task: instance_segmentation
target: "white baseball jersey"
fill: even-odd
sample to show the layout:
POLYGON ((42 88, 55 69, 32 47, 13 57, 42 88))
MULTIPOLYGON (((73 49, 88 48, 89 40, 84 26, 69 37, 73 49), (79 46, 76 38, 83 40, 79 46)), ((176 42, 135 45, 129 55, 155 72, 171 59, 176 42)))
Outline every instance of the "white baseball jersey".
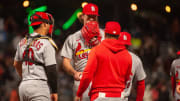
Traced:
POLYGON ((122 93, 122 97, 123 96, 126 98, 128 98, 129 94, 130 96, 133 80, 134 78, 134 76, 137 81, 144 80, 146 77, 145 71, 144 71, 142 63, 139 57, 133 53, 129 51, 129 52, 132 57, 132 73, 129 80, 128 81, 126 85, 126 87, 122 93))
MULTIPOLYGON (((89 46, 85 45, 85 41, 82 35, 80 30, 75 33, 69 36, 66 40, 61 51, 61 56, 68 58, 73 60, 74 64, 72 65, 74 65, 74 69, 77 71, 82 72, 84 69, 86 65, 88 59, 88 55, 91 49, 91 47, 87 47, 89 46)), ((105 39, 104 38, 104 34, 102 30, 100 30, 100 33, 102 34, 100 34, 102 38, 101 40, 105 39)))
MULTIPOLYGON (((172 62, 171 66, 170 75, 174 77, 175 77, 176 84, 178 84, 179 81, 180 83, 180 58, 177 59, 176 59, 172 62)), ((180 100, 180 96, 176 91, 176 89, 174 93, 176 101, 179 100, 180 100)))
MULTIPOLYGON (((38 39, 37 41, 33 41, 29 49, 29 58, 30 58, 35 61, 39 62, 47 66, 51 65, 56 64, 55 52, 55 48, 52 45, 48 39, 38 39)), ((43 66, 34 64, 30 62, 24 61, 23 60, 22 67, 22 80, 36 80, 40 79, 43 80, 47 80, 47 77, 43 66)), ((14 61, 22 61, 24 57, 26 48, 29 43, 31 42, 32 38, 29 38, 27 41, 25 37, 24 39, 21 40, 18 45, 17 48, 16 54, 14 59, 16 60, 14 61)), ((39 35, 37 34, 39 33, 34 33, 30 35, 33 36, 39 35)), ((52 43, 55 44, 54 41, 51 40, 52 43)))

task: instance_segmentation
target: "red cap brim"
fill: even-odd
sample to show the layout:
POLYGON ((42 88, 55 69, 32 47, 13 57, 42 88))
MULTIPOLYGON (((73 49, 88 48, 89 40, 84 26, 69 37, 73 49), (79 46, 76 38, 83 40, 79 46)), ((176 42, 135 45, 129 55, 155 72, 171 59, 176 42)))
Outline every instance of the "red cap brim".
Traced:
POLYGON ((33 22, 33 24, 32 22, 30 26, 38 25, 42 23, 43 22, 33 22))
POLYGON ((88 15, 92 15, 101 16, 99 14, 91 13, 83 13, 83 14, 88 15))

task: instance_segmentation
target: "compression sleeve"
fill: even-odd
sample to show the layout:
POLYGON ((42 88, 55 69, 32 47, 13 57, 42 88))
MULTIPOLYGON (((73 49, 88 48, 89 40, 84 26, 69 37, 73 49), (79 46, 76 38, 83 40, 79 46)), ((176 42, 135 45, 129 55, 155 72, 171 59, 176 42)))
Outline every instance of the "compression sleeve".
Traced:
POLYGON ((53 65, 45 66, 45 70, 47 75, 48 81, 48 83, 51 89, 51 93, 57 93, 57 75, 56 64, 53 65))

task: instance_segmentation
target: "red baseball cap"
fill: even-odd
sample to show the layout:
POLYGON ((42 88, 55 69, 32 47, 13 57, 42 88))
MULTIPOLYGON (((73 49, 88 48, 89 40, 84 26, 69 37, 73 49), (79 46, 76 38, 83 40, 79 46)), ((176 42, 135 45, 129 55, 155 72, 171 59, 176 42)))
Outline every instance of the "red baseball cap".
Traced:
POLYGON ((90 15, 94 15, 99 16, 98 12, 98 8, 97 5, 90 3, 89 3, 83 7, 83 14, 90 15))
POLYGON ((105 28, 105 33, 116 35, 119 35, 121 31, 121 27, 119 23, 114 21, 110 21, 106 23, 105 28))
POLYGON ((120 32, 120 34, 118 40, 124 45, 131 45, 131 37, 130 33, 126 32, 120 32))

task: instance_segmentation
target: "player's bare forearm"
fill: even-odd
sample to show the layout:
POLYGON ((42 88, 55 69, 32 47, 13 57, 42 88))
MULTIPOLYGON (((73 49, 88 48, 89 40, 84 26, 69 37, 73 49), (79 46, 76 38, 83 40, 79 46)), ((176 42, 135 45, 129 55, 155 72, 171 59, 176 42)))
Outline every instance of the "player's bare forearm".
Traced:
POLYGON ((82 74, 82 72, 79 72, 74 69, 71 64, 71 59, 65 58, 64 56, 63 63, 63 67, 66 72, 74 77, 75 80, 79 81, 81 78, 80 78, 82 74))
POLYGON ((22 62, 18 61, 14 61, 13 67, 14 66, 15 67, 17 72, 18 72, 19 76, 22 77, 22 62))
POLYGON ((77 71, 72 67, 71 63, 71 59, 64 57, 63 60, 63 67, 65 71, 69 74, 73 76, 77 71))

